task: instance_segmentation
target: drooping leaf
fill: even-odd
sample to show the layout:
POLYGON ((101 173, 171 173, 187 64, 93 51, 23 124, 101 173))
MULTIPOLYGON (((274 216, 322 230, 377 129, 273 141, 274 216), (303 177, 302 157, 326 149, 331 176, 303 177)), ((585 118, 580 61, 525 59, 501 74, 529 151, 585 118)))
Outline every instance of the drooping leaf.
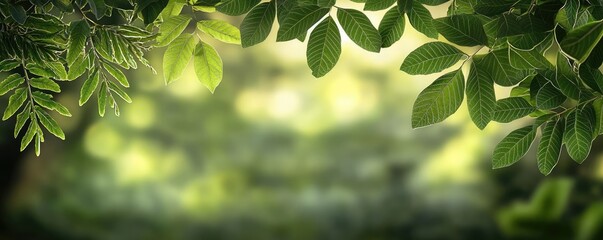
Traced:
POLYGON ((511 97, 509 98, 501 99, 496 102, 496 107, 493 113, 493 120, 499 122, 503 123, 507 123, 528 115, 529 114, 536 110, 533 106, 531 106, 529 102, 523 98, 519 97, 511 97))
POLYGON ((559 158, 562 146, 565 123, 563 119, 559 119, 555 121, 548 121, 542 131, 542 136, 538 146, 537 157, 538 168, 541 173, 545 175, 550 174, 553 168, 557 165, 559 158))
POLYGON ((512 86, 517 84, 523 80, 524 78, 528 76, 528 72, 516 69, 511 66, 509 60, 508 49, 499 49, 491 52, 486 55, 482 61, 481 66, 485 68, 486 72, 490 74, 494 81, 496 83, 502 86, 512 86))
POLYGON ((461 15, 456 15, 435 19, 434 22, 435 26, 439 33, 451 42, 463 46, 468 46, 487 45, 488 41, 486 34, 484 31, 481 21, 474 15, 463 14, 461 15))
POLYGON ((429 86, 420 93, 413 106, 412 119, 412 128, 418 128, 440 122, 444 120, 455 112, 457 111, 463 100, 464 94, 464 78, 461 70, 457 70, 446 74, 437 79, 429 86))
POLYGON ((9 97, 9 101, 2 118, 3 121, 8 119, 16 113, 23 105, 27 99, 28 97, 26 88, 19 88, 15 90, 15 92, 9 97))
POLYGON ((108 93, 107 89, 106 84, 101 84, 98 95, 97 101, 99 116, 103 117, 105 115, 107 98, 108 93))
POLYGON ((17 114, 16 119, 14 133, 14 138, 18 138, 17 137, 21 131, 21 130, 28 120, 30 115, 29 114, 29 104, 27 104, 24 110, 17 114))
POLYGON ((88 0, 88 4, 90 7, 90 8, 96 17, 96 19, 99 19, 103 17, 104 16, 107 9, 107 7, 104 0, 88 0))
POLYGON ((573 70, 568 59, 560 52, 557 55, 557 59, 555 81, 556 85, 563 94, 568 97, 576 100, 580 99, 581 91, 581 83, 577 80, 579 79, 577 75, 573 70))
POLYGON ((367 0, 364 6, 364 10, 367 11, 377 11, 389 8, 390 7, 397 1, 395 0, 367 0))
POLYGON ((80 91, 79 105, 81 106, 87 102, 89 98, 90 98, 97 87, 98 84, 100 80, 100 78, 98 70, 95 70, 89 74, 88 78, 84 83, 80 91))
POLYGON ((338 8, 337 13, 337 18, 343 29, 353 42, 364 49, 373 52, 379 52, 382 44, 381 39, 379 32, 371 23, 367 16, 358 10, 350 9, 338 8))
POLYGON ((69 66, 73 65, 78 56, 82 55, 85 47, 86 41, 90 33, 90 28, 88 24, 85 20, 78 20, 80 21, 75 21, 71 23, 70 27, 69 44, 67 51, 66 59, 69 66))
POLYGON ((417 2, 427 5, 434 6, 440 5, 445 3, 451 0, 417 0, 417 2))
POLYGON ((489 75, 479 66, 479 62, 474 62, 469 74, 467 81, 466 91, 468 111, 472 120, 479 129, 484 129, 491 120, 492 118, 493 112, 496 106, 496 102, 493 82, 489 75))
POLYGON ((402 64, 400 69, 405 72, 412 75, 423 74, 429 74, 439 72, 457 63, 465 54, 458 49, 448 44, 441 42, 431 42, 423 45, 411 52, 406 58, 402 64))
POLYGON ((33 139, 35 135, 39 130, 39 127, 36 121, 33 120, 34 118, 30 116, 30 117, 32 120, 27 130, 23 137, 22 136, 21 142, 20 151, 22 151, 30 144, 33 139))
POLYGON ((402 36, 404 31, 405 25, 405 21, 404 14, 399 12, 399 9, 395 6, 388 10, 385 14, 382 20, 379 25, 378 30, 382 40, 381 48, 385 48, 389 47, 399 40, 402 36))
POLYGON ((252 46, 264 41, 268 36, 271 30, 276 14, 276 1, 271 1, 269 2, 260 4, 251 10, 246 16, 241 24, 241 43, 244 48, 252 46))
POLYGON ((593 109, 589 106, 582 108, 579 107, 567 115, 567 117, 563 140, 566 146, 569 156, 578 163, 581 163, 585 160, 589 153, 591 148, 593 138, 592 137, 595 126, 595 114, 593 109))
POLYGON ((287 41, 292 40, 303 34, 307 32, 308 29, 321 19, 325 15, 329 12, 329 9, 316 6, 312 5, 307 5, 303 6, 297 6, 292 8, 280 24, 280 27, 277 34, 277 41, 287 41))
POLYGON ((43 90, 47 90, 58 93, 61 92, 60 86, 55 82, 48 78, 42 77, 38 78, 34 78, 30 79, 30 82, 29 82, 32 87, 37 88, 43 90))
POLYGON ((22 25, 25 24, 26 20, 27 20, 28 16, 23 6, 16 4, 7 4, 11 16, 15 22, 16 22, 22 25))
POLYGON ((126 76, 125 75, 122 71, 115 67, 110 64, 103 64, 103 66, 111 76, 117 80, 121 85, 125 87, 129 87, 129 83, 126 76))
POLYGON ((40 108, 35 106, 34 110, 38 119, 43 126, 52 134, 56 136, 58 138, 62 140, 65 140, 65 135, 63 131, 58 124, 50 115, 40 108))
POLYGON ((434 21, 429 10, 424 7, 423 5, 419 4, 413 4, 411 10, 408 12, 409 22, 413 27, 413 28, 431 38, 438 38, 438 32, 433 22, 434 21))
POLYGON ((163 70, 165 82, 167 84, 174 81, 180 77, 184 71, 189 61, 193 55, 193 52, 198 41, 198 40, 194 35, 190 34, 184 34, 174 40, 168 47, 164 54, 163 61, 163 70))
POLYGON ((176 16, 173 16, 166 19, 159 27, 158 35, 156 39, 157 46, 166 46, 169 44, 181 34, 188 25, 191 20, 191 17, 186 15, 180 15, 176 16))
POLYGON ((510 65, 515 68, 521 70, 527 70, 540 69, 551 68, 552 64, 541 54, 535 50, 524 50, 518 49, 512 46, 509 46, 509 53, 508 51, 509 57, 510 65))
POLYGON ((520 128, 513 131, 499 142, 497 146, 495 147, 493 155, 492 164, 493 169, 503 168, 512 165, 521 159, 527 152, 531 146, 536 134, 536 129, 531 126, 525 126, 527 127, 520 128))
POLYGON ((223 64, 221 58, 212 46, 207 44, 203 42, 199 42, 195 48, 194 59, 194 64, 195 72, 199 81, 205 86, 213 93, 222 80, 223 74, 223 64))
POLYGON ((215 39, 219 40, 226 43, 237 44, 241 44, 241 37, 239 29, 232 25, 227 22, 219 20, 202 20, 197 23, 197 28, 211 36, 215 39))
POLYGON ((341 38, 338 27, 335 22, 331 17, 328 17, 320 23, 311 33, 307 49, 307 61, 308 65, 312 71, 313 76, 317 77, 321 77, 328 73, 336 64, 341 54, 341 38))

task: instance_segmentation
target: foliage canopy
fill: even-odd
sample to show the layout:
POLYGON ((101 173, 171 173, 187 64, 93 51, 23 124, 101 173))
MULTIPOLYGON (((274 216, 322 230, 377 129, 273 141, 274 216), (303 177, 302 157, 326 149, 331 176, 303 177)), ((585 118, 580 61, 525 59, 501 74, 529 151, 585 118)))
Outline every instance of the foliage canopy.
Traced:
POLYGON ((528 116, 534 119, 533 124, 514 130, 500 142, 493 152, 492 168, 508 167, 522 158, 538 136, 537 161, 540 171, 547 176, 557 164, 563 145, 573 160, 581 164, 588 156, 593 140, 603 132, 603 75, 599 69, 603 61, 603 0, 353 0, 364 4, 364 10, 340 8, 335 0, 97 0, 0 0, 0 72, 9 72, 0 83, 0 95, 10 95, 3 116, 3 121, 16 115, 14 137, 21 137, 21 151, 33 142, 38 156, 45 131, 64 140, 65 134, 49 112, 54 111, 65 116, 72 116, 68 109, 52 98, 61 92, 63 81, 83 80, 78 104, 83 105, 96 95, 99 115, 103 116, 108 105, 119 116, 119 101, 132 101, 125 90, 130 85, 123 69, 136 69, 140 64, 153 69, 144 54, 154 47, 166 47, 163 59, 163 76, 167 84, 178 79, 192 58, 197 79, 213 93, 223 77, 223 63, 217 51, 203 39, 208 37, 227 43, 250 47, 265 41, 274 27, 278 25, 276 41, 305 40, 308 34, 307 63, 315 77, 323 77, 335 66, 341 54, 341 34, 345 34, 361 48, 375 53, 401 40, 406 24, 434 40, 441 34, 447 41, 428 42, 412 51, 399 67, 410 76, 446 72, 419 94, 412 111, 412 127, 417 128, 441 122, 457 111, 465 99, 472 121, 482 130, 492 121, 506 123, 528 116), (245 15, 239 29, 225 21, 212 19, 213 14, 245 15), (447 16, 434 19, 426 6, 442 5, 449 3, 447 16), (380 11, 386 12, 376 28, 362 11, 380 11), (509 97, 497 98, 494 85, 511 88, 509 97))

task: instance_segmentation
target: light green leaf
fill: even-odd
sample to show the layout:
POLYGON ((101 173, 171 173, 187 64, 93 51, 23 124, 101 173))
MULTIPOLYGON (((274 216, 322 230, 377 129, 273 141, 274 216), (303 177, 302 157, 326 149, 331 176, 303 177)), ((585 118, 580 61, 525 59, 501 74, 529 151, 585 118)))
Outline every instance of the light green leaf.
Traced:
POLYGON ((487 54, 482 61, 481 65, 491 76, 494 82, 502 86, 512 86, 517 84, 527 77, 529 72, 516 69, 511 66, 509 61, 508 48, 501 49, 495 50, 487 54))
POLYGON ((122 71, 115 67, 110 64, 107 64, 103 63, 103 66, 107 72, 117 80, 121 85, 125 87, 129 87, 129 83, 126 76, 125 75, 122 71))
POLYGON ((565 130, 563 138, 563 142, 565 143, 569 156, 575 161, 580 164, 585 160, 589 153, 591 148, 593 138, 592 137, 594 131, 596 118, 594 111, 591 107, 587 107, 581 108, 577 107, 574 111, 567 115, 565 130))
POLYGON ((81 106, 87 102, 97 87, 98 84, 100 79, 98 69, 96 69, 90 74, 89 74, 88 78, 84 83, 80 91, 79 105, 81 106))
POLYGON ((61 92, 60 86, 55 82, 48 78, 42 77, 38 78, 32 78, 30 81, 30 85, 35 88, 37 88, 43 90, 47 90, 58 93, 61 92))
POLYGON ((26 106, 23 111, 22 111, 16 116, 16 120, 14 132, 14 138, 17 138, 21 130, 29 118, 29 104, 26 104, 26 106))
POLYGON ((483 71, 478 62, 474 62, 469 74, 467 81, 466 93, 467 97, 467 104, 470 116, 472 120, 479 129, 484 129, 492 119, 493 112, 496 106, 496 102, 493 82, 489 75, 483 71))
POLYGON ((83 56, 85 55, 79 55, 74 62, 69 68, 67 78, 70 80, 74 80, 83 74, 84 74, 87 68, 88 63, 88 59, 83 56))
POLYGON ((1 61, 0 62, 0 72, 4 72, 12 70, 21 65, 21 63, 20 62, 15 60, 16 59, 5 59, 1 61))
POLYGON ((186 15, 180 15, 176 16, 169 17, 159 26, 158 35, 156 38, 156 46, 166 46, 179 36, 185 29, 191 21, 191 17, 186 15))
POLYGON ((34 110, 40 122, 50 133, 54 135, 58 138, 62 140, 65 140, 65 135, 63 131, 55 120, 47 113, 42 109, 41 108, 36 106, 34 110))
POLYGON ((404 14, 399 12, 399 9, 395 6, 388 10, 385 14, 382 20, 379 25, 378 30, 382 40, 381 48, 385 48, 389 47, 399 40, 402 36, 404 31, 405 25, 405 21, 404 14))
POLYGON ((14 94, 9 97, 9 101, 2 118, 3 121, 8 119, 16 113, 23 105, 27 99, 27 93, 26 88, 17 88, 19 89, 15 90, 14 94))
POLYGON ((440 122, 444 120, 455 112, 457 111, 463 100, 464 94, 464 78, 461 70, 457 70, 446 74, 437 79, 429 86, 421 92, 414 103, 412 115, 412 128, 418 128, 440 122))
POLYGON ((567 55, 577 62, 582 63, 587 59, 592 51, 603 36, 603 20, 589 23, 568 32, 567 34, 559 44, 562 51, 567 55))
POLYGON ((101 84, 101 86, 99 90, 97 102, 98 104, 98 108, 99 116, 103 117, 105 113, 106 109, 107 95, 107 89, 106 84, 101 84))
POLYGON ((331 17, 328 17, 320 23, 311 33, 307 49, 307 58, 308 66, 312 69, 312 73, 316 78, 321 77, 328 73, 336 64, 341 54, 341 37, 339 33, 339 30, 335 22, 331 17))
POLYGON ((462 51, 448 44, 441 42, 430 42, 419 47, 408 55, 402 64, 400 69, 405 72, 412 75, 423 74, 429 74, 439 72, 455 64, 464 56, 466 56, 462 51))
POLYGON ((20 74, 16 73, 15 73, 10 75, 0 82, 0 96, 1 96, 12 90, 16 88, 20 85, 25 81, 23 77, 22 78, 20 74))
POLYGON ((113 82, 108 82, 109 90, 115 93, 121 98, 128 103, 131 103, 132 101, 129 95, 118 85, 113 82))
POLYGON ((64 106, 56 101, 52 100, 53 96, 39 91, 36 91, 32 93, 34 101, 41 106, 47 109, 56 111, 60 114, 64 116, 70 117, 72 116, 68 109, 64 106))
POLYGON ((510 65, 515 68, 521 70, 542 69, 551 68, 552 64, 541 54, 535 50, 524 50, 518 49, 512 46, 509 46, 509 50, 508 54, 509 54, 510 65))
POLYGON ((493 154, 492 165, 493 169, 503 168, 512 165, 518 161, 526 154, 530 147, 535 137, 536 133, 536 129, 531 126, 525 126, 527 127, 520 128, 513 131, 499 142, 495 149, 493 154))
POLYGON ((86 42, 87 39, 90 33, 90 28, 88 24, 85 20, 78 20, 80 21, 75 21, 71 23, 69 30, 70 35, 69 36, 69 45, 67 49, 67 53, 66 58, 68 65, 71 66, 75 61, 79 55, 83 54, 86 42))
POLYGON ((266 3, 262 3, 251 10, 246 16, 240 26, 241 30, 242 45, 244 48, 252 46, 257 44, 265 40, 268 36, 271 30, 276 14, 276 1, 271 1, 266 3))
POLYGON ((222 80, 223 74, 223 64, 221 58, 212 46, 207 44, 203 42, 199 42, 195 48, 194 59, 194 66, 195 72, 199 81, 205 86, 213 93, 222 80))
POLYGON ((462 46, 466 46, 487 45, 488 41, 486 34, 484 31, 481 21, 474 15, 463 14, 461 15, 456 15, 435 19, 434 22, 435 26, 439 33, 451 42, 462 46))
POLYGON ((433 19, 430 12, 423 5, 416 3, 418 4, 413 4, 411 10, 408 12, 409 22, 416 30, 426 35, 426 36, 434 39, 438 37, 438 32, 433 22, 433 19))
POLYGON ((24 136, 22 137, 21 142, 20 151, 23 151, 29 144, 33 139, 34 135, 39 131, 39 127, 37 123, 34 118, 30 116, 30 117, 32 120, 24 136))
POLYGON ((305 6, 301 6, 293 7, 286 16, 281 24, 277 34, 277 41, 288 41, 294 39, 303 34, 307 32, 308 29, 321 19, 324 15, 328 13, 329 9, 311 5, 307 5, 305 6))
POLYGON ((25 10, 22 6, 15 4, 6 4, 8 5, 8 9, 11 15, 11 16, 15 21, 16 22, 22 25, 25 23, 28 17, 28 16, 25 10))
POLYGON ((562 142, 565 123, 562 118, 555 121, 548 121, 542 131, 542 136, 538 146, 537 159, 538 167, 541 173, 545 175, 549 175, 558 162, 562 146, 562 142))
POLYGON ((350 9, 338 8, 337 13, 337 18, 343 29, 353 42, 366 50, 373 52, 379 52, 382 44, 381 39, 379 32, 371 23, 367 16, 358 10, 350 9))
POLYGON ((193 52, 198 41, 198 40, 194 35, 190 34, 184 34, 174 40, 168 47, 164 54, 163 61, 163 67, 164 77, 166 84, 174 81, 180 77, 184 71, 189 61, 193 55, 193 52))
POLYGON ((434 6, 440 5, 445 3, 451 0, 417 0, 417 2, 427 5, 434 6))
POLYGON ((219 40, 226 43, 237 44, 241 44, 241 37, 239 29, 232 25, 227 22, 219 20, 202 20, 197 23, 197 28, 211 36, 215 39, 219 40))
POLYGON ((593 135, 593 139, 597 137, 599 135, 603 134, 603 99, 599 98, 592 103, 595 114, 595 129, 593 135))
POLYGON ((496 102, 496 107, 493 113, 493 120, 499 122, 503 123, 507 123, 528 115, 536 110, 533 106, 531 106, 529 102, 523 98, 519 97, 511 97, 509 98, 501 99, 496 102))

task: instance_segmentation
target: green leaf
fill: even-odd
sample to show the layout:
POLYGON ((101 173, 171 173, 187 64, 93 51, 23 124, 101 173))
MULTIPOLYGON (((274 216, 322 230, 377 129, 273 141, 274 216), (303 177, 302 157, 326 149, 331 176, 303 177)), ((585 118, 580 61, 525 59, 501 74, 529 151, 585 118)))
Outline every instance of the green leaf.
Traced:
POLYGON ((484 31, 481 21, 474 15, 462 14, 464 15, 456 15, 435 19, 434 22, 435 26, 439 33, 451 42, 463 46, 468 46, 487 45, 488 41, 486 34, 484 31))
POLYGON ((29 144, 33 139, 34 135, 39 131, 39 127, 37 123, 33 117, 30 117, 32 120, 24 136, 22 137, 21 142, 20 151, 23 151, 29 144))
POLYGON ((304 6, 297 6, 292 8, 286 16, 280 25, 277 35, 277 41, 288 41, 294 39, 303 34, 326 14, 329 12, 329 9, 311 5, 304 6))
POLYGON ((96 17, 96 19, 99 19, 103 17, 104 16, 107 9, 107 7, 104 0, 88 0, 88 5, 89 3, 90 8, 96 17))
POLYGON ((252 46, 262 42, 267 38, 271 30, 276 14, 276 9, 275 7, 276 1, 271 1, 266 3, 262 3, 251 10, 246 16, 243 20, 240 26, 241 30, 242 45, 244 48, 252 46))
POLYGON ((244 14, 248 12, 261 1, 259 0, 226 0, 221 4, 217 6, 216 7, 217 10, 228 15, 235 16, 236 16, 244 14))
POLYGON ((121 98, 128 103, 131 103, 132 101, 129 95, 118 85, 113 82, 108 82, 108 86, 109 90, 115 93, 121 98))
POLYGON ((423 5, 419 4, 413 4, 412 7, 408 13, 409 21, 413 28, 429 37, 434 39, 438 37, 438 32, 433 22, 433 19, 430 12, 423 5))
POLYGON ((496 107, 493 113, 493 120, 497 122, 506 123, 510 122, 528 115, 536 110, 533 106, 531 106, 529 102, 523 98, 519 97, 511 97, 509 98, 501 99, 496 102, 496 107))
POLYGON ((99 73, 97 69, 95 71, 90 74, 89 74, 88 78, 84 83, 80 91, 79 105, 81 106, 87 102, 97 87, 98 84, 100 79, 99 73))
POLYGON ((515 68, 520 70, 543 69, 552 67, 552 64, 541 54, 535 50, 527 50, 529 51, 518 49, 512 46, 509 46, 509 53, 508 51, 509 57, 510 65, 515 68))
POLYGON ((4 72, 12 70, 21 65, 21 63, 20 62, 15 60, 16 59, 5 59, 1 61, 0 62, 0 72, 4 72))
POLYGON ((396 1, 397 0, 367 0, 364 6, 364 10, 367 11, 377 11, 382 10, 388 8, 393 5, 396 1))
POLYGON ((192 56, 195 49, 195 45, 197 44, 198 40, 194 35, 190 34, 184 34, 174 40, 168 47, 164 54, 163 61, 163 67, 164 77, 166 84, 174 81, 179 78, 182 74, 192 56))
POLYGON ((23 77, 22 78, 20 74, 16 73, 15 73, 10 75, 0 82, 0 96, 1 96, 12 90, 16 88, 20 85, 25 81, 23 77))
POLYGON ((36 91, 32 93, 34 101, 41 106, 47 109, 56 111, 60 114, 64 116, 70 117, 72 116, 68 109, 64 106, 56 101, 52 100, 52 95, 44 93, 39 91, 36 91))
POLYGON ((22 6, 15 4, 8 4, 9 11, 11 15, 11 16, 15 21, 16 22, 22 25, 25 23, 28 17, 28 16, 25 10, 22 6))
POLYGON ((343 29, 353 42, 364 49, 373 52, 379 52, 382 44, 381 39, 379 32, 371 23, 367 16, 357 10, 351 9, 337 8, 337 18, 343 29))
POLYGON ((451 0, 417 0, 417 2, 427 5, 434 6, 440 5, 445 3, 451 0))
POLYGON ((403 62, 400 69, 405 72, 412 75, 423 74, 429 74, 439 72, 447 68, 452 66, 460 60, 464 56, 466 56, 462 51, 448 44, 441 42, 430 42, 419 47, 410 53, 403 62))
POLYGON ((103 66, 108 73, 118 81, 121 85, 125 87, 129 87, 129 83, 126 76, 125 75, 122 71, 116 68, 110 64, 107 64, 103 63, 103 66))
POLYGON ((440 122, 444 120, 455 112, 457 111, 463 100, 464 86, 464 78, 461 70, 457 70, 446 74, 437 79, 429 86, 421 92, 414 103, 412 115, 412 128, 418 128, 440 122))
POLYGON ((468 111, 472 120, 479 129, 484 129, 492 119, 493 112, 496 106, 496 102, 493 82, 489 75, 483 71, 478 62, 474 62, 468 77, 466 90, 468 111))
POLYGON ((558 162, 562 146, 563 135, 564 131, 565 124, 562 118, 555 121, 548 121, 542 131, 542 136, 538 146, 537 157, 538 168, 542 174, 549 175, 558 162))
POLYGON ((538 109, 552 109, 557 107, 564 103, 567 97, 560 92, 553 84, 552 82, 539 75, 537 75, 532 81, 530 88, 531 95, 533 93, 532 99, 535 99, 535 104, 538 109))
POLYGON ((308 43, 307 52, 306 51, 308 66, 312 69, 312 73, 316 78, 321 77, 328 73, 336 64, 341 54, 341 37, 339 33, 339 30, 335 22, 331 17, 328 17, 320 23, 312 32, 308 43))
POLYGON ((133 16, 136 16, 138 11, 141 13, 144 21, 144 24, 147 25, 154 22, 161 13, 163 10, 167 5, 169 1, 167 0, 149 0, 145 1, 139 1, 134 13, 133 16))
POLYGON ((158 35, 156 38, 156 46, 166 46, 179 36, 185 29, 191 21, 191 17, 186 15, 179 15, 177 16, 173 16, 168 18, 159 26, 158 35))
POLYGON ((29 104, 27 104, 24 110, 17 114, 14 132, 14 138, 17 138, 18 135, 25 124, 29 118, 29 104))
POLYGON ((67 80, 67 73, 62 63, 58 62, 45 62, 45 64, 47 67, 47 69, 53 72, 55 77, 55 80, 67 80))
POLYGON ((494 82, 502 86, 512 86, 517 84, 523 80, 524 78, 528 76, 528 72, 516 69, 511 66, 509 60, 508 49, 503 49, 495 50, 487 54, 482 61, 481 65, 491 76, 494 82))
POLYGON ((404 14, 399 12, 399 9, 395 6, 388 10, 385 14, 382 20, 379 25, 378 30, 381 37, 382 43, 381 47, 385 48, 389 47, 399 40, 402 36, 404 31, 405 25, 405 21, 404 14))
POLYGON ((520 128, 513 131, 499 142, 497 146, 495 147, 493 155, 492 164, 493 169, 496 169, 506 167, 512 165, 518 161, 526 154, 530 147, 535 137, 536 133, 536 129, 531 126, 525 126, 527 127, 520 128))
POLYGON ((68 71, 67 78, 70 80, 74 80, 83 74, 84 74, 87 68, 88 63, 87 58, 84 57, 84 55, 79 55, 76 59, 72 65, 71 64, 68 71))
POLYGON ((598 69, 593 68, 586 64, 581 64, 579 70, 579 76, 582 81, 587 85, 594 90, 600 92, 598 93, 603 93, 603 73, 598 69))
POLYGON ((58 124, 50 115, 40 108, 36 106, 34 110, 40 122, 50 133, 54 135, 58 138, 62 140, 65 140, 65 135, 63 131, 58 124))
POLYGON ((21 107, 25 102, 27 99, 27 93, 26 88, 20 88, 16 90, 15 90, 14 94, 9 97, 9 101, 2 118, 3 121, 8 119, 16 113, 21 107))
POLYGON ((560 52, 557 54, 556 75, 556 85, 562 93, 566 96, 576 100, 580 99, 581 91, 581 85, 579 79, 577 75, 573 70, 571 65, 568 59, 560 52))
POLYGON ((603 99, 599 98, 592 103, 595 114, 595 127, 593 139, 599 135, 603 134, 603 99))
POLYGON ((78 20, 80 21, 75 21, 71 23, 69 30, 70 35, 69 36, 69 47, 67 48, 67 52, 66 59, 69 66, 71 66, 80 55, 83 54, 86 42, 87 39, 90 33, 90 28, 88 24, 85 20, 78 20))
POLYGON ((590 107, 581 108, 577 107, 576 109, 567 115, 565 130, 563 138, 563 142, 565 143, 569 156, 576 162, 581 164, 587 157, 590 151, 593 138, 592 137, 594 131, 595 117, 594 110, 590 107))
POLYGON ((99 116, 103 117, 105 113, 106 109, 107 95, 107 91, 106 84, 101 84, 101 86, 99 90, 98 97, 97 99, 99 116))
POLYGON ((205 86, 213 93, 222 80, 223 74, 223 64, 221 58, 212 46, 207 44, 203 42, 199 42, 195 48, 194 59, 194 66, 195 72, 199 81, 205 86))
POLYGON ((224 21, 218 20, 202 20, 197 23, 197 28, 211 36, 215 39, 219 40, 226 43, 237 44, 241 44, 241 37, 239 29, 232 25, 224 21))
POLYGON ((30 80, 30 84, 32 87, 37 88, 43 90, 48 90, 53 92, 60 93, 61 91, 60 87, 57 83, 52 80, 48 78, 42 77, 38 78, 33 78, 30 80))
POLYGON ((603 36, 603 20, 589 23, 568 32, 567 34, 559 44, 562 51, 567 55, 577 62, 582 63, 586 61, 592 51, 603 36))

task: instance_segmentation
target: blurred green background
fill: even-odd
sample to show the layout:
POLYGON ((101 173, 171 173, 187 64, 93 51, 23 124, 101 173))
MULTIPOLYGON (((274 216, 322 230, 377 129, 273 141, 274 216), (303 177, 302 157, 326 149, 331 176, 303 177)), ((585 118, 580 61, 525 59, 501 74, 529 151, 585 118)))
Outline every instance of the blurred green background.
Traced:
MULTIPOLYGON (((603 142, 596 141, 590 157, 583 165, 574 164, 565 154, 551 176, 543 177, 537 170, 533 149, 519 164, 500 170, 491 170, 490 157, 494 145, 515 127, 529 124, 528 120, 506 125, 491 123, 485 131, 478 130, 470 121, 464 104, 456 115, 440 124, 426 128, 411 130, 410 115, 414 99, 436 76, 409 76, 397 70, 408 53, 429 40, 407 27, 402 41, 378 54, 366 52, 344 38, 342 57, 335 69, 324 78, 314 79, 305 62, 305 44, 300 42, 275 43, 273 35, 266 43, 247 49, 208 40, 220 52, 225 64, 225 78, 213 96, 195 79, 192 68, 177 82, 165 87, 161 72, 154 76, 149 69, 130 71, 132 104, 122 103, 121 116, 98 117, 95 104, 76 106, 82 80, 66 84, 58 100, 70 108, 73 118, 57 117, 67 134, 67 141, 48 138, 39 158, 29 150, 19 154, 17 142, 12 138, 13 122, 0 124, 2 209, 0 217, 0 239, 571 239, 603 239, 603 142)), ((150 54, 154 66, 161 67, 162 49, 150 54)), ((436 17, 445 15, 445 7, 430 8, 436 17)), ((376 26, 383 13, 377 11, 369 16, 376 26)), ((507 95, 508 89, 497 89, 498 98, 507 95)), ((343 3, 342 6, 361 8, 359 4, 343 3)), ((224 18, 236 24, 242 19, 224 18)))

